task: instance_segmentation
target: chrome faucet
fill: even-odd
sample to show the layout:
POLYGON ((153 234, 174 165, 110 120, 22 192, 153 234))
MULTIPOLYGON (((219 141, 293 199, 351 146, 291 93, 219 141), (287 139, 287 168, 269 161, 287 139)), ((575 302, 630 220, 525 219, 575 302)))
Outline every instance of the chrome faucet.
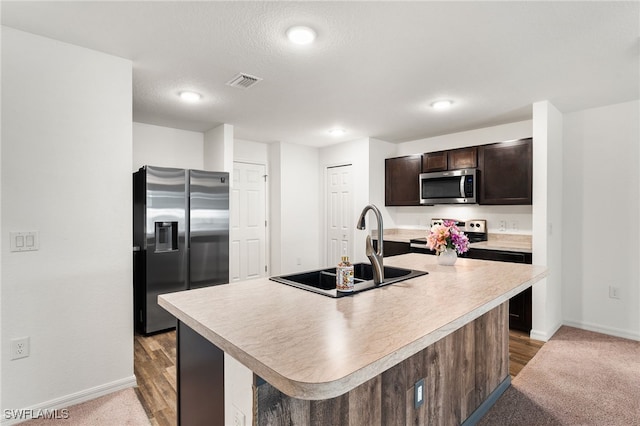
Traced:
POLYGON ((364 207, 358 220, 357 229, 362 230, 366 229, 366 224, 365 220, 366 214, 369 210, 373 211, 376 217, 378 228, 377 227, 378 249, 375 253, 372 243, 370 235, 367 235, 366 240, 366 255, 369 259, 371 263, 373 271, 373 278, 374 284, 379 285, 384 281, 383 250, 383 221, 382 216, 378 208, 375 205, 371 204, 364 207))

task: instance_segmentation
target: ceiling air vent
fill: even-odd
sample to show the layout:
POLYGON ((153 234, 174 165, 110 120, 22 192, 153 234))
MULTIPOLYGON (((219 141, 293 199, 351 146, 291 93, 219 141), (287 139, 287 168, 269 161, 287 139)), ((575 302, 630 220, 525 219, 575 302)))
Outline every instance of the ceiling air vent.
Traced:
POLYGON ((258 77, 242 73, 239 73, 226 83, 227 85, 243 89, 248 89, 263 79, 258 77))

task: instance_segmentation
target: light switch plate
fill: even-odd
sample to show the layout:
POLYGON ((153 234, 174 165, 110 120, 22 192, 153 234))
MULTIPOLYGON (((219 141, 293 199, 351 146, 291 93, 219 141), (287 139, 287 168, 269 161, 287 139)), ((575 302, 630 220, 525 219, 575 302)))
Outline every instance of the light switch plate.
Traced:
POLYGON ((29 231, 27 232, 10 232, 10 252, 35 251, 39 249, 39 238, 38 231, 29 231))

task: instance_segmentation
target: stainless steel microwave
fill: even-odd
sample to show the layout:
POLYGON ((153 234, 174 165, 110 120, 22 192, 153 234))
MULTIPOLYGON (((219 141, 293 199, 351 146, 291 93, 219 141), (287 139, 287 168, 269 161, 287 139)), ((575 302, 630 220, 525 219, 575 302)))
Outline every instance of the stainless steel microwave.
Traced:
POLYGON ((476 169, 461 169, 449 171, 428 173, 419 174, 420 203, 424 205, 445 204, 472 204, 477 203, 476 197, 477 177, 477 173, 476 169))

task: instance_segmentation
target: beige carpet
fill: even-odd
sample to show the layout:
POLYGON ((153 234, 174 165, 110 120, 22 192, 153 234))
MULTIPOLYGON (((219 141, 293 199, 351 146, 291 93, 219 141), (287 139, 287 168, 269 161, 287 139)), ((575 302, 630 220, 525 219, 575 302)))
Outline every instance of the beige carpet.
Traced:
MULTIPOLYGON (((93 400, 69 407, 67 419, 36 419, 20 424, 28 426, 51 425, 95 426, 110 425, 115 425, 146 426, 151 424, 133 388, 128 388, 93 400)), ((57 410, 59 417, 63 417, 63 410, 57 410)))
POLYGON ((483 425, 561 425, 628 426, 640 425, 640 342, 624 339, 563 326, 514 379, 511 386, 478 424, 483 425))

